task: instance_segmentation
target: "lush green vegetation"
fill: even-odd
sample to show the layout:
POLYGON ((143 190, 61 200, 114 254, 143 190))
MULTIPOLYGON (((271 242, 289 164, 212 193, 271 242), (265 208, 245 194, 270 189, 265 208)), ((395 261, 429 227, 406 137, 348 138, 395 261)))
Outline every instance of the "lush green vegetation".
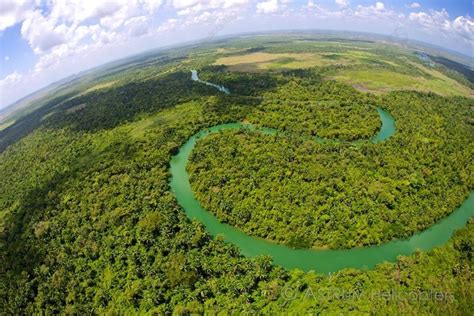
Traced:
POLYGON ((263 97, 263 102, 246 118, 251 122, 262 126, 271 127, 285 132, 289 132, 301 135, 314 136, 331 139, 348 140, 368 139, 380 129, 381 122, 375 109, 377 105, 376 100, 358 92, 352 88, 334 81, 325 81, 313 71, 283 73, 286 82, 281 81, 277 90, 266 92, 263 97))
POLYGON ((441 56, 436 56, 428 55, 428 57, 432 59, 436 62, 435 66, 442 69, 442 66, 444 66, 450 70, 450 74, 454 77, 460 77, 459 74, 462 74, 470 83, 474 84, 474 72, 471 68, 460 63, 446 58, 441 56))
POLYGON ((327 68, 327 75, 332 78, 351 85, 364 92, 384 93, 394 90, 413 90, 427 92, 431 91, 443 95, 455 95, 472 96, 472 71, 463 65, 442 57, 430 56, 438 62, 428 65, 417 57, 415 52, 381 42, 352 40, 340 41, 316 40, 302 36, 298 38, 290 38, 279 42, 271 41, 271 45, 259 46, 258 50, 240 48, 236 43, 230 46, 237 50, 226 51, 218 55, 214 63, 227 65, 231 71, 258 72, 269 70, 279 71, 291 69, 309 68, 317 66, 327 68))
POLYGON ((167 186, 167 162, 175 143, 180 143, 194 131, 190 130, 191 123, 199 123, 200 106, 193 103, 181 107, 181 114, 173 116, 166 111, 146 120, 124 125, 114 130, 82 135, 62 130, 40 129, 3 154, 0 163, 3 174, 1 186, 2 218, 2 240, 1 307, 7 313, 60 312, 68 313, 155 311, 197 312, 205 310, 263 311, 370 312, 375 303, 382 314, 399 310, 415 313, 467 311, 472 307, 471 275, 473 241, 472 228, 467 228, 449 244, 428 254, 420 253, 408 258, 401 258, 397 264, 386 264, 373 271, 343 271, 329 277, 295 271, 287 272, 271 265, 268 259, 247 259, 239 256, 236 249, 219 241, 212 241, 199 224, 189 222, 172 199, 167 186), (149 129, 141 138, 135 131, 150 120, 159 128, 149 129), (441 299, 413 299, 413 295, 433 295, 440 292, 441 299), (400 295, 400 299, 389 295, 390 290, 400 295))
MULTIPOLYGON (((286 271, 271 264, 271 258, 244 258, 235 247, 210 237, 201 224, 188 220, 169 191, 168 161, 180 145, 202 128, 225 122, 245 121, 286 130, 292 135, 264 136, 247 132, 232 132, 208 137, 197 145, 190 171, 199 199, 221 218, 220 210, 227 210, 228 221, 240 214, 263 227, 269 223, 253 207, 282 205, 295 211, 269 215, 284 216, 291 226, 283 228, 278 221, 272 229, 294 234, 293 245, 344 247, 372 243, 410 234, 429 225, 453 210, 473 187, 473 104, 471 99, 410 92, 395 92, 381 96, 361 94, 344 84, 326 80, 338 67, 274 73, 231 73, 223 67, 208 67, 219 55, 237 53, 267 45, 263 38, 225 42, 146 56, 108 69, 87 85, 88 93, 74 90, 46 100, 45 104, 0 132, 0 311, 6 314, 97 314, 168 313, 281 312, 335 314, 345 313, 466 314, 473 310, 472 278, 474 235, 472 222, 443 247, 380 265, 374 271, 344 270, 328 277, 317 272, 286 271), (386 107, 397 120, 397 134, 385 144, 327 145, 323 147, 303 136, 314 134, 348 140, 371 137, 381 126, 373 105, 386 107), (231 95, 218 94, 213 88, 191 81, 188 68, 201 67, 200 78, 228 86, 231 95), (307 225, 322 232, 311 239, 298 238, 307 225), (310 205, 304 218, 300 205, 310 205), (262 202, 251 196, 271 196, 262 202), (115 83, 109 86, 96 86, 103 81, 115 83), (219 198, 225 208, 216 208, 219 198)), ((284 37, 271 37, 274 52, 283 51, 284 37)), ((304 42, 304 46, 323 50, 321 42, 304 42)), ((342 45, 376 45, 369 42, 342 41, 342 45)), ((245 230, 252 224, 248 221, 236 224, 245 230)), ((324 45, 342 46, 332 40, 324 45)), ((265 237, 279 240, 268 233, 265 237)))
MULTIPOLYGON (((473 101, 466 99, 448 99, 437 96, 412 93, 393 93, 381 98, 373 98, 373 102, 386 107, 397 120, 397 136, 383 144, 366 143, 355 146, 348 144, 319 144, 309 138, 280 136, 268 136, 248 131, 226 132, 203 139, 197 146, 189 166, 191 184, 203 206, 214 213, 218 218, 251 234, 294 246, 344 248, 380 243, 395 238, 404 238, 431 225, 448 214, 465 199, 474 185, 472 160, 474 127, 465 120, 472 115, 473 101)), ((310 114, 321 111, 336 121, 336 117, 322 105, 317 111, 304 110, 297 102, 295 106, 271 104, 268 100, 259 112, 254 112, 248 117, 257 117, 256 123, 292 131, 301 135, 313 135, 318 128, 310 128, 328 122, 310 114), (287 115, 294 109, 295 117, 287 115)), ((348 121, 360 122, 358 104, 351 105, 348 97, 345 106, 332 108, 335 113, 348 115, 348 121)), ((353 127, 336 124, 336 132, 326 130, 324 135, 351 135, 353 127)), ((280 90, 281 96, 274 100, 288 100, 287 92, 297 89, 280 90)), ((335 95, 346 95, 342 90, 333 90, 335 95)), ((324 88, 328 83, 320 83, 324 88)))

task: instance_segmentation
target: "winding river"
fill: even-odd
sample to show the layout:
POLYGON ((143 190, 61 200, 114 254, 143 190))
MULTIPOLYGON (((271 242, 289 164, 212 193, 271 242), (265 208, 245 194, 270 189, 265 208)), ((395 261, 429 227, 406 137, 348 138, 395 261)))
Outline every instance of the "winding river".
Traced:
MULTIPOLYGON (((169 183, 172 191, 180 205, 190 219, 195 219, 202 223, 212 236, 222 235, 225 241, 236 245, 244 256, 270 255, 274 263, 288 269, 297 268, 306 271, 313 270, 323 273, 331 273, 345 268, 372 269, 378 264, 387 261, 395 261, 398 256, 411 254, 417 249, 428 250, 446 243, 451 237, 455 230, 464 227, 469 218, 474 215, 474 196, 472 192, 462 205, 446 217, 422 232, 417 233, 408 239, 390 241, 378 246, 363 247, 337 250, 327 249, 320 250, 306 249, 295 249, 260 238, 251 236, 236 228, 221 222, 211 213, 204 209, 196 199, 190 184, 186 166, 192 151, 198 139, 203 138, 213 133, 225 130, 247 129, 254 130, 267 134, 276 134, 276 130, 268 128, 262 128, 240 123, 230 123, 215 126, 202 130, 187 140, 180 148, 178 153, 170 161, 171 178, 169 183)), ((381 129, 370 141, 375 143, 386 140, 395 133, 395 123, 393 117, 383 109, 377 108, 382 124, 381 129)), ((199 80, 196 71, 192 71, 192 79, 215 87, 224 93, 229 93, 228 89, 222 90, 223 87, 199 80)), ((318 142, 326 142, 331 140, 316 138, 318 142)))
POLYGON ((223 86, 221 85, 219 85, 205 81, 201 80, 198 76, 198 74, 196 70, 191 70, 192 74, 191 76, 192 80, 202 83, 206 85, 211 86, 226 94, 230 94, 229 90, 223 86))

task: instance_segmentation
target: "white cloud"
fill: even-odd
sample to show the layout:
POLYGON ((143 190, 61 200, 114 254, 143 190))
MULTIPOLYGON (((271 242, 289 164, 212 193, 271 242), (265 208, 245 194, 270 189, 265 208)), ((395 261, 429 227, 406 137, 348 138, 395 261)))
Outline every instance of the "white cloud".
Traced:
POLYGON ((199 1, 191 0, 173 0, 172 5, 177 11, 177 15, 180 16, 196 15, 204 11, 221 11, 224 9, 231 9, 242 8, 249 4, 252 0, 203 0, 199 1))
POLYGON ((448 31, 450 27, 449 16, 448 12, 444 9, 440 10, 442 11, 437 11, 433 10, 426 12, 410 13, 409 18, 412 21, 423 27, 426 30, 431 32, 448 31))
MULTIPOLYGON (((62 22, 80 23, 89 19, 100 19, 100 18, 112 15, 123 7, 127 5, 127 1, 123 0, 106 1, 94 0, 58 0, 51 3, 51 12, 50 17, 55 20, 62 22)), ((134 1, 130 1, 132 4, 134 1)))
POLYGON ((126 21, 133 18, 138 16, 142 16, 142 10, 136 6, 125 3, 125 4, 121 6, 118 10, 115 10, 109 14, 100 17, 100 25, 105 27, 109 29, 115 30, 123 26, 126 21))
POLYGON ((451 23, 451 27, 453 31, 463 38, 468 41, 474 41, 474 21, 473 19, 469 17, 459 16, 451 23))
POLYGON ((34 5, 33 1, 29 0, 2 0, 0 3, 0 32, 24 20, 30 11, 33 9, 34 5))
POLYGON ((30 13, 22 25, 22 36, 30 45, 39 58, 33 70, 38 73, 54 66, 67 59, 72 59, 80 57, 81 52, 97 51, 106 46, 117 46, 138 37, 149 36, 179 28, 183 29, 194 25, 211 27, 214 34, 226 22, 238 20, 240 10, 246 7, 252 0, 174 0, 168 4, 176 9, 179 19, 169 19, 157 27, 154 23, 155 15, 163 5, 163 0, 114 0, 110 2, 95 0, 59 0, 49 3, 49 10, 44 11, 36 10, 30 13))
MULTIPOLYGON (((2 80, 2 95, 11 94, 9 90, 4 90, 5 85, 11 85, 16 82, 17 95, 31 91, 24 90, 25 85, 31 90, 30 79, 38 80, 35 89, 39 87, 40 77, 42 85, 68 74, 67 70, 76 72, 82 69, 74 65, 82 61, 83 68, 98 65, 99 61, 103 62, 131 54, 132 49, 136 52, 145 47, 148 49, 165 43, 164 38, 171 42, 213 37, 218 33, 231 33, 262 30, 274 27, 283 28, 317 28, 350 29, 356 31, 372 31, 388 34, 402 33, 408 36, 417 33, 417 39, 425 40, 429 34, 435 43, 439 37, 441 43, 453 43, 465 50, 473 47, 474 21, 468 16, 460 16, 452 20, 445 10, 438 11, 412 12, 407 16, 392 6, 386 7, 382 1, 372 0, 369 5, 350 6, 349 0, 334 0, 335 5, 324 5, 328 1, 308 0, 292 1, 292 6, 288 5, 290 0, 73 0, 43 0, 41 9, 35 8, 32 1, 18 0, 0 0, 0 32, 16 23, 22 23, 21 30, 22 37, 29 43, 38 60, 31 73, 22 75, 14 73, 2 80), (142 43, 140 47, 132 46, 138 42, 142 43)), ((420 7, 417 2, 407 2, 406 8, 416 9, 420 7)))
POLYGON ((125 21, 124 26, 125 26, 130 37, 137 37, 142 36, 148 34, 149 30, 149 26, 148 26, 150 18, 147 16, 137 16, 125 21))
POLYGON ((432 34, 441 34, 447 37, 453 38, 456 36, 461 38, 472 45, 474 44, 474 22, 472 18, 463 16, 458 17, 452 21, 449 18, 448 12, 443 8, 441 11, 431 10, 427 12, 410 13, 409 20, 419 25, 432 34))
POLYGON ((39 72, 60 62, 64 59, 87 49, 99 49, 105 45, 127 42, 131 38, 143 36, 149 33, 152 17, 163 4, 163 0, 119 0, 109 1, 87 0, 58 0, 53 2, 48 2, 48 10, 41 10, 37 9, 28 13, 22 25, 21 30, 22 37, 28 42, 35 54, 39 55, 39 59, 35 67, 35 71, 39 72))
POLYGON ((225 9, 238 6, 242 6, 248 4, 249 2, 249 0, 224 0, 223 7, 225 9))
POLYGON ((2 80, 0 80, 0 91, 1 91, 16 84, 22 79, 22 75, 15 71, 15 72, 12 73, 8 75, 2 80))
POLYGON ((349 5, 349 0, 335 0, 336 5, 340 8, 347 8, 349 5))
POLYGON ((7 63, 10 59, 10 57, 9 56, 5 56, 4 59, 7 63))
POLYGON ((380 2, 376 2, 375 7, 375 9, 379 11, 384 10, 385 6, 384 7, 384 3, 380 2))
POLYGON ((196 14, 206 9, 207 8, 200 3, 197 3, 197 4, 193 6, 189 6, 185 8, 178 11, 177 14, 179 16, 184 16, 196 14))
POLYGON ((279 4, 278 0, 267 0, 269 1, 265 1, 257 3, 256 7, 257 13, 264 13, 262 14, 274 13, 278 11, 279 9, 279 4))
POLYGON ((223 29, 226 25, 231 24, 242 19, 251 7, 253 0, 204 0, 200 1, 174 1, 170 4, 176 9, 177 18, 171 18, 164 22, 156 31, 159 32, 167 32, 173 30, 187 30, 192 29, 196 31, 200 30, 207 29, 205 38, 213 37, 223 29))
POLYGON ((385 5, 381 2, 376 2, 375 5, 367 6, 358 5, 354 12, 347 12, 346 15, 352 15, 352 14, 356 17, 366 19, 384 19, 393 23, 395 19, 399 17, 398 13, 392 10, 385 9, 385 5))
POLYGON ((59 45, 66 42, 67 28, 64 24, 56 25, 55 21, 44 17, 39 10, 32 11, 22 24, 21 31, 22 37, 27 40, 33 50, 37 55, 48 51, 55 46, 59 45))
POLYGON ((174 18, 169 18, 156 30, 159 32, 167 32, 176 28, 177 28, 179 20, 174 18))
POLYGON ((183 9, 194 6, 198 4, 199 4, 199 0, 173 0, 172 3, 175 9, 183 9))

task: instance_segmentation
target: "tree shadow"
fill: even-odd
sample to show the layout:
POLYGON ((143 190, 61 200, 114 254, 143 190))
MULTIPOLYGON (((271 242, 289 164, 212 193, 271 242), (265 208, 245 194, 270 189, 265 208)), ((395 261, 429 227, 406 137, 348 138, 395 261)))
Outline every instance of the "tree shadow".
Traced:
POLYGON ((192 80, 189 70, 182 70, 170 73, 163 76, 137 82, 130 82, 124 85, 110 88, 105 90, 96 90, 83 95, 76 96, 69 94, 53 99, 44 106, 23 117, 11 126, 0 132, 0 153, 9 146, 41 126, 57 129, 67 128, 79 132, 93 132, 106 129, 110 129, 124 123, 136 120, 138 116, 156 113, 161 110, 173 107, 182 103, 199 100, 206 102, 205 113, 223 117, 217 120, 225 120, 243 118, 263 101, 262 96, 267 92, 275 90, 290 77, 306 77, 315 76, 315 70, 295 70, 276 73, 255 73, 231 72, 224 66, 205 66, 199 71, 204 80, 223 85, 231 91, 230 95, 218 91, 214 88, 192 80))
POLYGON ((43 243, 38 236, 42 228, 41 222, 51 215, 53 208, 50 207, 58 201, 48 193, 61 186, 71 175, 70 173, 59 173, 54 175, 51 179, 40 186, 32 189, 25 194, 13 211, 4 217, 3 230, 0 236, 0 254, 2 261, 0 269, 0 279, 4 287, 7 291, 0 291, 0 302, 7 308, 11 309, 11 313, 14 309, 24 310, 30 302, 18 300, 19 299, 31 298, 36 295, 38 287, 37 281, 35 276, 42 265, 45 264, 46 252, 49 251, 47 242, 43 243), (22 294, 8 292, 15 288, 19 290, 22 294))
MULTIPOLYGON (((27 190, 10 206, 14 209, 3 217, 0 235, 0 306, 10 309, 10 314, 15 314, 15 310, 24 311, 33 298, 37 295, 43 269, 54 272, 59 257, 64 257, 64 253, 60 255, 56 253, 62 248, 55 248, 55 236, 50 225, 54 225, 54 219, 61 210, 57 206, 61 204, 60 198, 64 197, 63 193, 69 181, 76 179, 98 167, 94 162, 108 160, 122 156, 121 159, 131 159, 139 149, 119 141, 112 142, 100 151, 94 152, 86 151, 65 163, 62 171, 52 174, 49 179, 35 186, 27 190), (22 289, 17 293, 12 293, 11 289, 22 289)), ((54 230, 60 229, 55 226, 54 230)))

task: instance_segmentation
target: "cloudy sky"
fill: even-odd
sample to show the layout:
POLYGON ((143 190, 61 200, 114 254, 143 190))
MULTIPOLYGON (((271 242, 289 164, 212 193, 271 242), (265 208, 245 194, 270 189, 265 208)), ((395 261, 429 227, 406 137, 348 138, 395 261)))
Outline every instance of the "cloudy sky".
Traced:
POLYGON ((138 53, 145 50, 196 39, 210 39, 219 35, 257 31, 295 29, 325 29, 363 31, 421 40, 461 52, 469 56, 473 55, 474 33, 473 0, 391 1, 319 0, 99 0, 0 0, 0 108, 8 105, 23 96, 66 76, 101 64, 108 61, 138 53))

